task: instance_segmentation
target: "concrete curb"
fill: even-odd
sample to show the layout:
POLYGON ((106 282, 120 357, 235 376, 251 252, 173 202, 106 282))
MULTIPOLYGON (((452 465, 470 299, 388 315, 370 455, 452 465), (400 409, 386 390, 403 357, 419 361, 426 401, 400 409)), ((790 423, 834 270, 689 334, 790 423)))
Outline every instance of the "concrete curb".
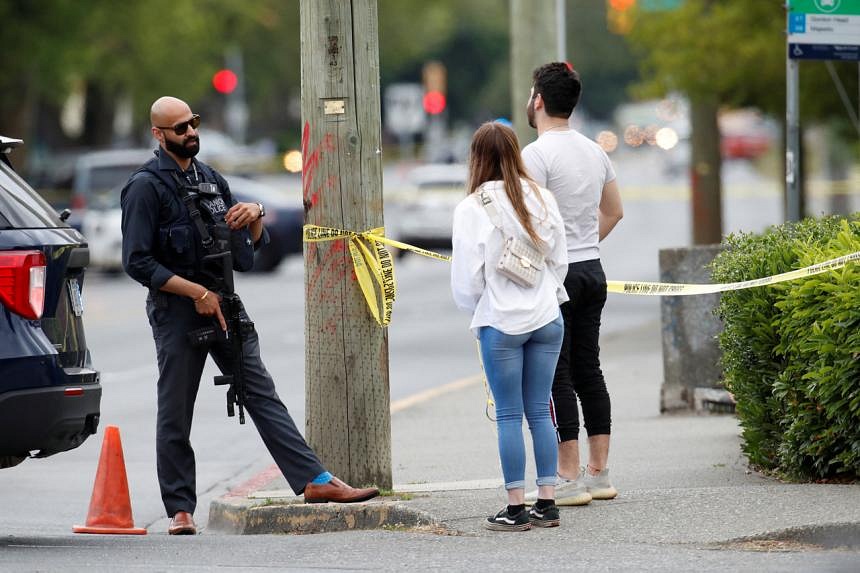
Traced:
POLYGON ((846 522, 842 523, 823 524, 789 528, 760 535, 744 537, 717 544, 719 548, 740 549, 750 551, 775 551, 828 550, 839 549, 848 551, 860 549, 860 522, 846 522))
POLYGON ((370 529, 422 529, 430 531, 448 532, 447 528, 426 512, 411 508, 396 500, 390 501, 385 499, 353 504, 339 504, 335 503, 313 504, 282 502, 273 503, 271 499, 250 499, 239 497, 225 496, 211 502, 207 529, 223 533, 244 535, 281 533, 286 534, 305 534, 370 529))

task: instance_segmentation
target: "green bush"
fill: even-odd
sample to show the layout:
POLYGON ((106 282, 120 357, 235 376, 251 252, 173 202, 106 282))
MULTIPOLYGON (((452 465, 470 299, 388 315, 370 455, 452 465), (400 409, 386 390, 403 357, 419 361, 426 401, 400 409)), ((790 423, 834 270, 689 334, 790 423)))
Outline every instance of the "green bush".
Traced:
MULTIPOLYGON (((742 430, 744 451, 753 465, 798 478, 818 478, 838 476, 860 476, 860 267, 856 261, 840 269, 779 284, 723 293, 717 311, 725 326, 719 338, 726 386, 734 394, 742 430)), ((711 269, 714 282, 733 282, 769 276, 860 251, 860 224, 856 215, 848 220, 832 217, 773 227, 763 234, 734 233, 724 240, 724 251, 717 256, 711 269)))

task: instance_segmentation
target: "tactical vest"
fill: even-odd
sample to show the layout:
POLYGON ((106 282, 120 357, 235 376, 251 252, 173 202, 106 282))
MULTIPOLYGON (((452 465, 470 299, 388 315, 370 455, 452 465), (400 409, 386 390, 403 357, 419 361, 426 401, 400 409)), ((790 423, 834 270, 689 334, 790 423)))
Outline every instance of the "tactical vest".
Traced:
POLYGON ((157 245, 157 259, 177 275, 202 284, 210 288, 214 286, 214 277, 222 276, 223 270, 203 261, 209 255, 226 250, 232 251, 232 270, 243 272, 252 269, 254 260, 254 247, 248 227, 232 232, 224 220, 224 216, 231 206, 231 197, 220 185, 220 178, 205 164, 197 162, 198 172, 202 174, 204 181, 193 186, 179 177, 176 171, 162 171, 157 168, 157 158, 141 166, 133 176, 142 173, 153 175, 169 190, 171 198, 179 205, 180 218, 166 227, 159 227, 157 245), (192 199, 188 203, 182 199, 187 194, 192 199), (191 216, 195 209, 199 212, 199 216, 191 216))

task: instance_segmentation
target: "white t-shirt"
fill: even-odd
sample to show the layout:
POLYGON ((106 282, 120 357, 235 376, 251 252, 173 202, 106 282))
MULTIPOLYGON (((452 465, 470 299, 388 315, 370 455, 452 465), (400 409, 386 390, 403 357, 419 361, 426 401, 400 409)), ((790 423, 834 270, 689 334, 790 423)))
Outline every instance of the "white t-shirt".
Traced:
POLYGON ((564 221, 567 240, 568 262, 572 263, 589 260, 599 259, 599 230, 598 209, 604 186, 616 178, 615 172, 607 155, 599 145, 573 129, 546 131, 535 141, 524 148, 522 155, 527 171, 538 184, 548 189, 555 197, 564 221))
MULTIPOLYGON (((460 309, 473 313, 470 327, 476 335, 478 327, 491 326, 507 334, 522 334, 533 331, 555 320, 559 314, 559 305, 569 299, 562 283, 567 273, 566 246, 563 222, 555 200, 547 189, 540 189, 544 205, 529 186, 523 182, 525 204, 532 217, 532 223, 538 235, 544 242, 543 248, 546 255, 546 263, 539 283, 533 287, 522 287, 497 272, 495 266, 501 255, 504 243, 503 233, 491 222, 488 214, 474 193, 463 199, 455 209, 452 238, 453 254, 451 273, 451 285, 454 301, 460 309)), ((506 235, 528 239, 528 235, 518 219, 508 198, 502 181, 490 181, 483 185, 493 200, 501 217, 501 225, 506 235)))

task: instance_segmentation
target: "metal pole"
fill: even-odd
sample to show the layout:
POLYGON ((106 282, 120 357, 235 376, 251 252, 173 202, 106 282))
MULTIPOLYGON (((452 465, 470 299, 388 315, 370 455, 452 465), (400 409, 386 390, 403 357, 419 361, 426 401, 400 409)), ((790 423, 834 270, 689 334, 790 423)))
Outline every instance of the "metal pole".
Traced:
POLYGON ((556 12, 557 34, 557 61, 562 62, 566 61, 566 0, 556 0, 556 12))
POLYGON ((827 69, 842 101, 851 122, 860 136, 860 119, 854 110, 848 94, 841 79, 838 74, 832 61, 828 60, 825 63, 827 69))
POLYGON ((787 54, 786 89, 787 104, 786 112, 786 221, 798 221, 800 217, 800 163, 799 118, 799 68, 797 60, 791 59, 787 54))

